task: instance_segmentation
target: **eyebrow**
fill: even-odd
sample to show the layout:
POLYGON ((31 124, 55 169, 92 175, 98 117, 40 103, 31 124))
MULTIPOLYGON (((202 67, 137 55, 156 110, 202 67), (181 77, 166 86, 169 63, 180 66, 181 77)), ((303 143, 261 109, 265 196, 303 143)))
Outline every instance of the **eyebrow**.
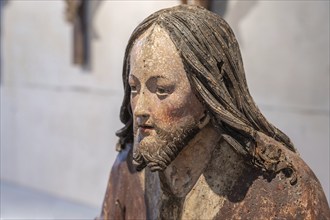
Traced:
MULTIPOLYGON (((154 75, 156 76, 152 76, 148 79, 170 79, 168 77, 161 75, 154 75)), ((132 78, 131 77, 135 79, 138 79, 135 75, 130 73, 128 76, 128 78, 132 78)))
POLYGON ((149 78, 154 78, 159 79, 160 78, 164 79, 168 79, 168 77, 161 75, 155 75, 157 76, 152 76, 149 78))

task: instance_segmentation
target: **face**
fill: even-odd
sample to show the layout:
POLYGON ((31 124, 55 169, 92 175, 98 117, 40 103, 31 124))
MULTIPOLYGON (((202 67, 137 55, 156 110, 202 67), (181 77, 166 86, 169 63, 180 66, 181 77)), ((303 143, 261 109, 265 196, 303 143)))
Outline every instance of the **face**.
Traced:
POLYGON ((163 29, 158 26, 154 26, 150 28, 136 40, 130 54, 130 63, 129 84, 131 88, 131 105, 134 121, 133 125, 134 135, 134 159, 138 166, 138 169, 142 169, 146 166, 150 167, 152 171, 160 170, 164 170, 177 155, 181 150, 198 131, 197 124, 204 115, 204 108, 193 93, 180 57, 175 47, 168 34, 163 29))

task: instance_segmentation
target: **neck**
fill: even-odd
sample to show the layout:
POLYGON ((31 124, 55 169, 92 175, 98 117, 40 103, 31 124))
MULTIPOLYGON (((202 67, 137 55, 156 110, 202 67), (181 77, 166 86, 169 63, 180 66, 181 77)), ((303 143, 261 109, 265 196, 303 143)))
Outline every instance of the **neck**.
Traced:
POLYGON ((177 197, 184 197, 192 188, 195 184, 198 179, 205 169, 211 159, 212 153, 215 147, 219 143, 220 137, 219 132, 215 130, 213 126, 210 123, 200 131, 188 144, 180 153, 174 161, 167 167, 165 171, 159 173, 162 186, 162 189, 166 192, 176 196, 177 197))

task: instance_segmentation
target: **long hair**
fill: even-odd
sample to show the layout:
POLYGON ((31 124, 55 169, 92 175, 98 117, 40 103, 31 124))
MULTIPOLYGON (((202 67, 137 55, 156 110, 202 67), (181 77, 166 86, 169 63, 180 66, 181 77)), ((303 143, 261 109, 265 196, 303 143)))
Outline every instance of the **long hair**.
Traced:
POLYGON ((227 23, 219 16, 201 7, 182 5, 171 8, 160 10, 147 18, 135 29, 130 38, 125 53, 123 68, 123 79, 125 94, 120 113, 120 120, 126 125, 115 134, 119 137, 118 150, 124 148, 126 144, 133 141, 133 122, 130 101, 130 88, 128 85, 128 77, 130 70, 130 53, 136 39, 150 27, 153 25, 158 25, 168 33, 180 56, 192 88, 198 99, 203 103, 212 119, 214 126, 222 130, 222 136, 238 153, 253 159, 254 155, 253 147, 256 140, 256 132, 260 132, 282 144, 291 151, 296 151, 289 138, 284 133, 267 121, 258 108, 250 95, 247 84, 240 51, 238 43, 233 32, 227 23))

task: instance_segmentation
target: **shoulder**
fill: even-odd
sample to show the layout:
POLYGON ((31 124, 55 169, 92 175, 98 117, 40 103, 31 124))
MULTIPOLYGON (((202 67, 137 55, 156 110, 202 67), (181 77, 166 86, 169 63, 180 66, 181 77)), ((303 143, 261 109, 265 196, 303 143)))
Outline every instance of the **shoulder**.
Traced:
MULTIPOLYGON (((330 219, 330 211, 328 203, 322 188, 318 180, 313 172, 297 153, 291 151, 279 144, 277 149, 281 149, 281 155, 286 159, 280 160, 278 164, 284 161, 292 167, 293 171, 291 176, 286 172, 281 171, 273 173, 267 172, 245 163, 243 171, 239 173, 239 178, 233 182, 231 189, 224 193, 225 201, 221 206, 220 211, 217 216, 220 219, 227 215, 229 219, 235 219, 243 216, 247 219, 330 219)), ((228 168, 229 175, 233 170, 228 168)), ((269 161, 269 158, 263 157, 261 158, 269 161)), ((230 165, 235 168, 235 164, 230 165)), ((226 166, 225 162, 222 166, 226 166)))
POLYGON ((139 173, 134 170, 132 163, 132 145, 126 145, 125 149, 119 152, 111 170, 110 177, 108 183, 106 192, 103 204, 101 217, 104 219, 117 219, 139 217, 144 218, 144 212, 140 211, 145 209, 144 204, 143 188, 141 180, 143 173, 139 173))
POLYGON ((265 152, 262 158, 271 161, 275 160, 276 163, 270 163, 276 172, 276 175, 260 186, 269 187, 273 202, 276 206, 281 205, 287 209, 287 214, 295 213, 294 217, 295 219, 303 217, 306 219, 330 219, 330 212, 326 197, 319 181, 313 172, 297 153, 290 150, 282 144, 267 136, 262 135, 258 141, 264 146, 264 149, 261 145, 261 151, 265 152))
POLYGON ((298 154, 294 153, 289 150, 285 149, 285 153, 294 168, 295 172, 290 178, 285 173, 281 172, 272 177, 265 175, 260 175, 252 184, 247 196, 247 198, 259 205, 258 211, 263 210, 266 215, 260 217, 267 217, 272 216, 272 213, 276 213, 277 217, 287 219, 330 219, 330 211, 328 203, 320 183, 314 173, 300 157, 298 154), (293 183, 292 178, 297 178, 293 183))
POLYGON ((330 219, 330 209, 325 195, 321 185, 314 173, 311 169, 303 160, 298 154, 293 154, 295 155, 291 156, 292 163, 296 170, 296 174, 297 182, 294 184, 289 186, 285 191, 290 199, 288 202, 287 206, 296 211, 296 213, 302 213, 300 214, 306 218, 303 219, 330 219))
POLYGON ((120 151, 117 155, 116 159, 112 167, 111 171, 111 175, 118 175, 118 173, 125 172, 125 173, 129 171, 129 168, 133 167, 131 165, 130 155, 132 154, 132 146, 129 144, 127 144, 125 148, 120 151))

